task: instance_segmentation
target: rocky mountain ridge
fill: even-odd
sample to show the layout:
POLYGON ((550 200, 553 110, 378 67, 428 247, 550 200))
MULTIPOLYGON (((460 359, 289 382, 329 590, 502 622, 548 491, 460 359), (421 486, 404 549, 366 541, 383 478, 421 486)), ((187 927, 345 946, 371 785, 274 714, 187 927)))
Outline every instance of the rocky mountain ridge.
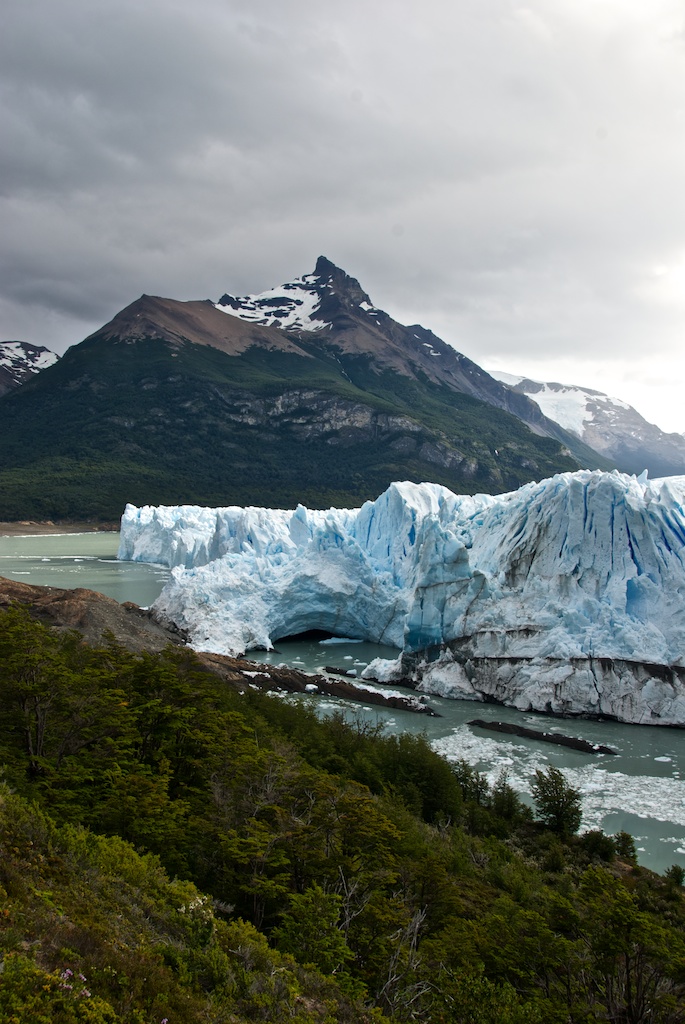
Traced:
POLYGON ((165 341, 176 347, 188 343, 212 347, 236 357, 252 347, 292 353, 307 357, 307 353, 281 332, 258 324, 247 324, 236 318, 226 318, 210 300, 183 301, 144 294, 120 312, 115 317, 86 340, 105 339, 130 343, 152 339, 165 341))
POLYGON ((537 404, 509 388, 421 325, 404 326, 374 305, 359 283, 323 256, 318 258, 314 272, 258 294, 238 297, 225 293, 216 304, 208 300, 182 301, 143 294, 89 338, 108 338, 132 342, 152 337, 177 345, 188 342, 214 347, 235 357, 252 348, 291 353, 308 359, 317 354, 369 358, 375 371, 389 370, 414 379, 419 373, 429 380, 514 414, 540 436, 553 436, 565 442, 569 440, 554 421, 545 419, 537 404), (226 320, 215 313, 230 314, 226 320))
POLYGON ((237 319, 258 326, 275 328, 334 355, 371 357, 376 368, 387 369, 411 377, 421 374, 434 383, 446 386, 516 415, 536 433, 569 440, 559 433, 556 423, 547 421, 537 405, 503 385, 477 364, 445 342, 429 330, 417 324, 405 326, 374 305, 359 283, 325 257, 320 255, 313 273, 258 294, 239 297, 224 294, 215 307, 237 319))
MULTIPOLYGON (((305 359, 333 358, 343 379, 351 380, 340 359, 366 359, 373 374, 389 371, 413 380, 418 377, 512 413, 538 435, 559 439, 580 465, 592 465, 592 452, 606 461, 595 464, 637 474, 646 468, 652 476, 685 473, 685 435, 666 433, 647 421, 626 402, 592 389, 534 380, 498 371, 488 372, 420 325, 403 326, 374 304, 359 282, 321 255, 313 272, 257 294, 240 296, 225 293, 216 303, 210 300, 182 301, 143 294, 88 339, 134 342, 153 339, 166 342, 175 349, 187 344, 207 346, 235 357, 259 350, 265 353, 285 353, 305 359)), ((7 393, 59 358, 45 348, 20 342, 0 342, 0 394, 7 393)), ((334 402, 317 424, 302 417, 301 437, 322 436, 347 414, 351 433, 360 428, 365 437, 379 436, 379 427, 369 410, 334 402)), ((263 403, 236 391, 235 398, 243 413, 226 413, 230 421, 264 425, 286 406, 295 407, 298 391, 283 392, 282 400, 263 403)), ((438 454, 432 461, 445 467, 473 463, 459 450, 438 454)), ((406 435, 389 441, 397 452, 415 452, 415 446, 406 435)), ((314 405, 318 413, 332 404, 319 396, 314 405)), ((435 452, 434 444, 422 444, 425 453, 435 452)), ((131 419, 118 417, 122 426, 131 427, 131 419)), ((158 386, 154 378, 145 385, 152 390, 158 386)), ((392 431, 398 417, 389 417, 392 431)), ((388 431, 380 420, 380 435, 388 431)))

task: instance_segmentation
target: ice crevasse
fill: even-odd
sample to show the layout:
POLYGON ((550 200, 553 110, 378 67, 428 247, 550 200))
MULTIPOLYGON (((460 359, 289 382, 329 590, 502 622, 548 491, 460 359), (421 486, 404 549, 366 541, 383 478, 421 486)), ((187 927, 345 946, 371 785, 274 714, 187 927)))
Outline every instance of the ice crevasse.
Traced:
POLYGON ((393 483, 379 498, 355 510, 274 510, 232 507, 213 509, 191 506, 127 507, 123 517, 119 558, 161 563, 173 567, 172 577, 154 606, 155 615, 185 630, 195 648, 227 653, 271 647, 274 640, 313 629, 390 644, 402 651, 396 662, 372 663, 366 673, 387 680, 404 678, 423 691, 569 715, 603 715, 630 722, 685 725, 685 476, 649 481, 617 473, 583 471, 561 474, 502 495, 457 495, 437 484, 393 483))

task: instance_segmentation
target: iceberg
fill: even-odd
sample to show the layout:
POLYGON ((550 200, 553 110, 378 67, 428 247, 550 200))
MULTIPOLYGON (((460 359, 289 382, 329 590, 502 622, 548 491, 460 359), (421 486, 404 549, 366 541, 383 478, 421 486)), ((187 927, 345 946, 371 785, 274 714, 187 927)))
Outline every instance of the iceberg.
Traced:
POLYGON ((457 495, 437 484, 393 483, 379 498, 356 509, 309 510, 300 505, 295 511, 232 507, 207 510, 196 506, 125 508, 119 558, 159 562, 172 568, 172 577, 154 606, 155 615, 184 631, 195 648, 227 653, 271 647, 275 640, 311 629, 393 645, 401 652, 396 662, 372 663, 365 674, 386 682, 401 679, 425 692, 565 715, 605 716, 628 722, 685 726, 685 476, 649 481, 613 472, 583 471, 561 474, 502 495, 457 495))

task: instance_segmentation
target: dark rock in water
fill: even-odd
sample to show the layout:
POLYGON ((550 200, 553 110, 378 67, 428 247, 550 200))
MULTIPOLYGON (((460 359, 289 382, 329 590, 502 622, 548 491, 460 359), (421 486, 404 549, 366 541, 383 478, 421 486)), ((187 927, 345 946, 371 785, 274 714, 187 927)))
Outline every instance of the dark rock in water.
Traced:
POLYGON ((597 754, 616 754, 615 750, 600 744, 593 744, 583 739, 554 733, 542 732, 511 723, 495 722, 489 722, 481 720, 473 720, 466 724, 487 730, 510 734, 525 738, 529 738, 558 745, 565 746, 583 752, 597 754))
POLYGON ((260 689, 331 696, 360 703, 382 706, 436 717, 440 715, 415 698, 391 695, 341 679, 333 679, 317 674, 308 674, 286 666, 275 666, 245 659, 204 652, 196 652, 196 657, 205 667, 221 676, 232 685, 249 685, 260 689))
POLYGON ((351 678, 355 678, 357 674, 356 670, 352 669, 348 669, 335 667, 326 665, 324 667, 326 672, 333 674, 351 678))
POLYGON ((390 695, 340 680, 333 680, 318 676, 314 678, 319 685, 319 692, 338 697, 363 703, 383 706, 401 710, 405 710, 420 714, 426 714, 432 717, 441 717, 438 713, 419 701, 409 697, 390 695))

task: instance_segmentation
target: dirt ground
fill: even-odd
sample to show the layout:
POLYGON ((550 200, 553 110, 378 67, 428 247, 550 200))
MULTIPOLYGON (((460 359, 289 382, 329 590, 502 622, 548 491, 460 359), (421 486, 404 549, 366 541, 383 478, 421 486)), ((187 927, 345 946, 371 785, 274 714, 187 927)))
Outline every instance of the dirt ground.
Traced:
POLYGON ((118 532, 120 527, 119 523, 65 522, 55 523, 51 521, 42 522, 28 521, 6 522, 0 521, 0 536, 18 536, 94 532, 118 532))

